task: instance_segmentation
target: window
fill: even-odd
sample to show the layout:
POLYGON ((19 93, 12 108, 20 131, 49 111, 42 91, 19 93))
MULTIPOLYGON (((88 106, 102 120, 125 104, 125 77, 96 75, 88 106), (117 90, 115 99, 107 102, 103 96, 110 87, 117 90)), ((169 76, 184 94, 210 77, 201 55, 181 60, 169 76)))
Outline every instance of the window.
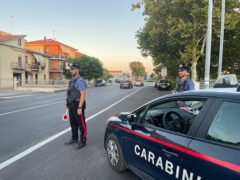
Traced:
POLYGON ((18 56, 18 67, 21 68, 22 68, 22 57, 20 56, 18 56))
POLYGON ((25 63, 28 64, 28 56, 25 56, 25 63))
POLYGON ((240 147, 240 118, 239 120, 240 114, 240 104, 238 103, 228 102, 224 102, 217 113, 207 133, 206 138, 206 139, 214 141, 225 144, 235 145, 239 147, 240 147))
POLYGON ((167 101, 169 102, 153 105, 147 112, 145 118, 145 122, 161 128, 180 133, 187 134, 195 118, 199 113, 203 106, 205 101, 193 100, 174 100, 172 101, 167 101))
POLYGON ((21 39, 18 39, 18 45, 21 46, 22 42, 21 44, 21 39))

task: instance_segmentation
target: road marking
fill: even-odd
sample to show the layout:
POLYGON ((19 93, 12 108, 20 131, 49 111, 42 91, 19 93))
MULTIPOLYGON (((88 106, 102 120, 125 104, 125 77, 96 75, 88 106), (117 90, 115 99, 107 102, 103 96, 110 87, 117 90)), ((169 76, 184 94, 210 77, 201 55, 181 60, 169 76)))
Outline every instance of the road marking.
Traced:
MULTIPOLYGON (((0 170, 1 170, 6 167, 20 159, 26 156, 36 150, 43 146, 59 137, 64 134, 71 130, 71 128, 68 128, 58 133, 43 141, 24 151, 9 159, 5 161, 0 164, 0 170)), ((121 102, 130 96, 136 93, 142 89, 144 88, 141 88, 137 90, 123 98, 111 105, 102 110, 86 119, 86 121, 88 121, 92 119, 105 111, 106 111, 111 108, 117 104, 121 102)), ((52 104, 54 104, 53 102, 52 104)))
POLYGON ((32 96, 35 94, 26 94, 28 95, 24 95, 12 96, 6 96, 0 97, 0 99, 10 99, 23 97, 32 96))
POLYGON ((0 116, 7 115, 8 114, 12 114, 18 112, 20 112, 28 110, 35 109, 41 107, 47 106, 59 103, 62 103, 66 101, 58 101, 58 102, 46 104, 32 107, 18 110, 4 113, 0 114, 0 116))

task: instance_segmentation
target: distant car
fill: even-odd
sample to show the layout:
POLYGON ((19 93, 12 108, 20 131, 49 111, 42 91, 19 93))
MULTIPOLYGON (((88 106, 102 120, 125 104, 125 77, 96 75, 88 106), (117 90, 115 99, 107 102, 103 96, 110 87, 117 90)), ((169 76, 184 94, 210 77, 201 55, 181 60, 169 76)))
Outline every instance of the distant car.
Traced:
POLYGON ((118 78, 116 79, 115 80, 116 83, 119 83, 123 80, 118 78))
POLYGON ((240 123, 239 119, 240 115, 240 94, 237 92, 233 93, 217 92, 191 91, 178 93, 158 98, 144 105, 133 111, 119 113, 111 117, 107 120, 104 141, 104 145, 109 163, 113 169, 119 172, 129 169, 138 175, 142 179, 159 179, 170 180, 174 179, 189 180, 202 180, 207 179, 211 180, 216 179, 227 180, 240 179, 240 123))
POLYGON ((144 86, 144 82, 141 80, 138 80, 134 81, 134 86, 144 86))
POLYGON ((171 88, 171 84, 169 80, 159 80, 157 84, 157 86, 158 90, 162 90, 162 89, 166 90, 170 90, 171 88))
POLYGON ((230 74, 226 75, 223 75, 219 76, 214 85, 213 88, 237 88, 238 86, 238 82, 237 78, 235 74, 230 74))
POLYGON ((123 88, 133 88, 133 84, 132 81, 128 80, 125 80, 120 82, 120 86, 121 90, 123 88))
POLYGON ((106 84, 105 80, 98 80, 97 82, 96 80, 95 86, 98 87, 102 86, 106 86, 106 84))
POLYGON ((107 78, 106 83, 112 83, 112 79, 108 79, 107 78))

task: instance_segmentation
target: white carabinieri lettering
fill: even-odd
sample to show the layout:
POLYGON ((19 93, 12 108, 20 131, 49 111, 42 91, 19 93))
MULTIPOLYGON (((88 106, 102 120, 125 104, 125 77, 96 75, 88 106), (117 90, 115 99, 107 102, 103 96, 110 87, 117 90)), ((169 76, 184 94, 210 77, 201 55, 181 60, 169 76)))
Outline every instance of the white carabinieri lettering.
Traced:
POLYGON ((136 144, 134 147, 134 151, 136 155, 137 156, 143 159, 147 162, 155 166, 156 167, 160 167, 162 171, 169 174, 170 175, 174 175, 176 179, 182 178, 180 179, 185 180, 194 180, 194 176, 196 180, 201 180, 201 176, 199 176, 195 177, 193 172, 188 172, 187 169, 182 168, 178 165, 174 166, 174 165, 175 164, 168 160, 163 161, 162 157, 161 156, 157 156, 153 153, 155 152, 148 151, 147 149, 143 148, 136 144))

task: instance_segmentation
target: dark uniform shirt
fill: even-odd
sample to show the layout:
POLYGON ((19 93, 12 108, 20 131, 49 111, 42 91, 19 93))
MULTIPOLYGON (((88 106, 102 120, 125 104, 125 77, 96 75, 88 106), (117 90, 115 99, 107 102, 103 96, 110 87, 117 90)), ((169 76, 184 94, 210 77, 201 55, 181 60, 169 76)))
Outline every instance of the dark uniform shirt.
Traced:
POLYGON ((186 78, 184 81, 180 80, 178 81, 176 89, 176 92, 181 92, 191 90, 195 90, 194 84, 190 79, 186 78))

